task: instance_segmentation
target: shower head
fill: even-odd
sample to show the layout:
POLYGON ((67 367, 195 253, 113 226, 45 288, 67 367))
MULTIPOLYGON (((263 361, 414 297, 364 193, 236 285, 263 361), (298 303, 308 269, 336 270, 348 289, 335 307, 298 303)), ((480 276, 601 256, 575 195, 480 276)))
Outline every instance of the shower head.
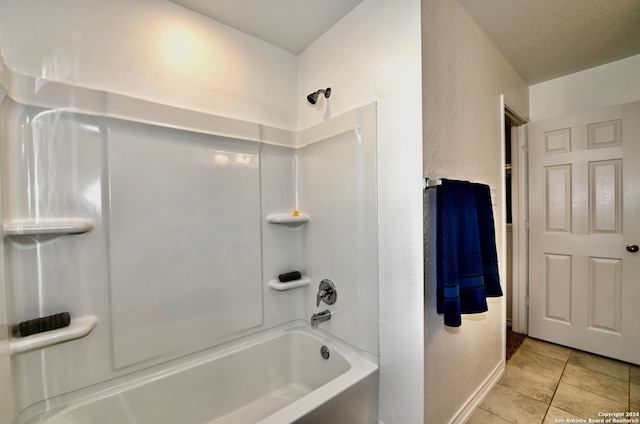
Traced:
POLYGON ((319 90, 308 95, 307 98, 308 102, 312 104, 312 105, 316 105, 317 99, 320 93, 324 93, 324 98, 329 98, 331 94, 331 88, 327 88, 326 90, 324 89, 319 89, 319 90))

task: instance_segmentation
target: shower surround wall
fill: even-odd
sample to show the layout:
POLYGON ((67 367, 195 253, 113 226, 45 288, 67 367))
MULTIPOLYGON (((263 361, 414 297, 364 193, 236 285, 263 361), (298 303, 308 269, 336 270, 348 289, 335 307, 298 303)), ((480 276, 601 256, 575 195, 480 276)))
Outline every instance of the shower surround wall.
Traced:
MULTIPOLYGON (((338 289, 338 301, 330 307, 334 316, 317 331, 328 331, 373 358, 377 357, 377 284, 375 140, 375 104, 350 112, 298 133, 255 124, 199 114, 119 96, 48 82, 44 90, 29 92, 12 84, 0 110, 2 150, 2 195, 5 233, 30 231, 38 234, 5 236, 5 255, 9 324, 68 310, 73 318, 96 317, 97 324, 87 337, 34 350, 21 346, 19 337, 9 340, 16 412, 38 401, 79 389, 295 320, 308 321, 312 314, 327 307, 315 305, 318 282, 330 277, 338 289), (272 290, 267 283, 280 273, 297 269, 310 279, 312 285, 285 291, 272 290), (291 214, 295 208, 310 216, 309 223, 277 224, 266 221, 270 214, 291 214), (63 104, 53 105, 62 92, 95 108, 65 112, 63 104), (69 222, 87 226, 76 234, 50 233, 41 227, 66 227, 69 222), (127 120, 116 118, 127 110, 132 114, 127 120), (29 104, 48 104, 47 109, 29 104)), ((5 81, 29 79, 4 68, 5 81)))

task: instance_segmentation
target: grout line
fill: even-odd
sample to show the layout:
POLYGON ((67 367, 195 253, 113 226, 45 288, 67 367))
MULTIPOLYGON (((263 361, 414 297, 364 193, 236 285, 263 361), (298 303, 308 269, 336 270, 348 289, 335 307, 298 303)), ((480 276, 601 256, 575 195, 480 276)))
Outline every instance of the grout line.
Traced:
POLYGON ((573 351, 572 349, 570 353, 567 357, 566 361, 564 361, 564 366, 561 374, 556 384, 556 386, 550 400, 544 415, 543 418, 543 423, 546 418, 548 414, 550 408, 552 404, 554 399, 560 383, 565 372, 570 356, 573 351))
POLYGON ((589 368, 573 363, 571 365, 593 373, 612 378, 619 381, 625 382, 631 382, 627 380, 620 378, 617 376, 609 374, 610 373, 603 372, 589 368))
MULTIPOLYGON (((531 338, 532 337, 527 336, 527 339, 533 340, 537 342, 542 343, 561 348, 565 349, 569 349, 573 353, 573 349, 568 347, 549 342, 543 340, 531 338)), ((526 348, 521 345, 519 349, 522 348, 527 351, 541 355, 551 359, 562 361, 561 359, 540 353, 526 348)), ((565 362, 568 361, 569 355, 565 361, 565 362)))
POLYGON ((517 424, 512 421, 493 412, 485 408, 483 408, 480 406, 479 405, 478 409, 481 409, 490 414, 502 420, 511 424, 517 424))
MULTIPOLYGON (((608 391, 606 395, 601 393, 597 393, 593 391, 588 388, 582 387, 577 386, 573 384, 565 382, 568 385, 578 389, 595 395, 606 399, 621 403, 619 399, 609 392, 608 391)), ((626 381, 610 374, 602 372, 583 367, 577 364, 573 363, 572 366, 576 367, 591 373, 597 374, 623 382, 626 381)), ((630 409, 631 396, 630 389, 630 366, 629 369, 628 392, 628 404, 630 409)), ((612 359, 610 358, 603 358, 606 359, 612 359)), ((623 363, 623 361, 617 361, 623 363)), ((572 349, 572 354, 574 351, 572 349)), ((567 365, 569 364, 567 361, 567 365)), ((564 369, 563 372, 564 375, 564 369)))

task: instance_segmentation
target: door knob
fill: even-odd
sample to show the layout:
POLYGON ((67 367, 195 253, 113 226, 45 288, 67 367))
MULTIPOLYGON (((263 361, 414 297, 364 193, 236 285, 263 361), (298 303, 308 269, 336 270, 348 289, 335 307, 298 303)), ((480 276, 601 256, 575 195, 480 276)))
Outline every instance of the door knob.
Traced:
POLYGON ((639 251, 640 249, 640 247, 636 244, 628 244, 626 247, 626 249, 628 252, 635 253, 639 251))

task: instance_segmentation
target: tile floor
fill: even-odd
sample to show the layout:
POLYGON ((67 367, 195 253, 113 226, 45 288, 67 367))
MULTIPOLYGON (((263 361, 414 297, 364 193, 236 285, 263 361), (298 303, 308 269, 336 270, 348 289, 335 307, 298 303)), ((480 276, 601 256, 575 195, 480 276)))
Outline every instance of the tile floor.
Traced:
MULTIPOLYGON (((602 419, 598 413, 615 412, 640 412, 640 366, 625 363, 533 339, 527 338, 519 349, 507 363, 503 377, 469 419, 466 424, 501 424, 514 423, 549 424, 577 422, 595 422, 590 420, 602 419)), ((640 422, 640 417, 629 417, 634 422, 640 422)))

